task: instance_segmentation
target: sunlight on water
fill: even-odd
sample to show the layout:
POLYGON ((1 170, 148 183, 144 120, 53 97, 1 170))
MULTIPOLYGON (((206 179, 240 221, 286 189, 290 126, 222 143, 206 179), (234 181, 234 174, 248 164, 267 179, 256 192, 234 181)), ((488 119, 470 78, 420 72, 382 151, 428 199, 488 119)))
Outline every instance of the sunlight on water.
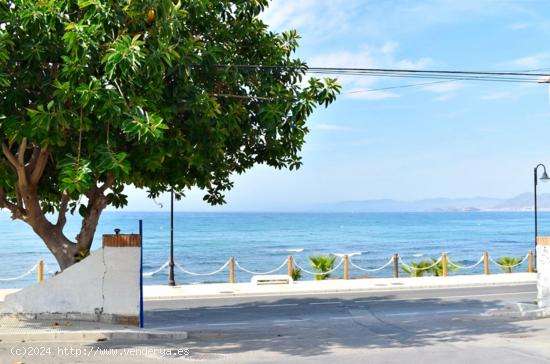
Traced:
MULTIPOLYGON (((438 256, 443 250, 457 263, 466 265, 475 263, 486 249, 494 258, 507 255, 522 257, 533 247, 533 215, 527 212, 473 213, 454 213, 359 213, 355 214, 335 213, 177 213, 175 219, 175 259, 180 265, 193 272, 211 272, 222 266, 233 255, 243 267, 255 271, 266 271, 278 266, 291 254, 302 264, 307 264, 307 257, 315 254, 362 253, 353 256, 354 263, 367 269, 382 266, 395 253, 399 253, 406 262, 438 256)), ((154 271, 164 263, 168 256, 170 230, 168 213, 111 212, 103 214, 93 248, 101 247, 101 235, 119 228, 125 233, 138 233, 138 219, 144 220, 144 271, 154 271)), ((41 258, 53 271, 57 268, 55 261, 44 245, 24 223, 12 220, 4 212, 0 217, 0 230, 3 248, 0 265, 0 278, 15 277, 28 270, 41 258)), ((218 282, 227 280, 227 271, 209 277, 191 277, 176 271, 177 283, 218 282)), ((550 213, 540 213, 539 235, 550 234, 550 213)), ((0 282, 0 287, 28 286, 36 281, 35 273, 17 282, 0 282)), ((77 234, 81 222, 73 217, 66 226, 67 235, 72 238, 77 234)), ((144 279, 145 284, 163 284, 168 280, 164 271, 152 277, 144 279)), ((237 271, 237 281, 248 281, 251 275, 237 271)), ((371 276, 391 276, 391 266, 371 276)), ((350 270, 352 275, 362 276, 359 271, 350 270)))

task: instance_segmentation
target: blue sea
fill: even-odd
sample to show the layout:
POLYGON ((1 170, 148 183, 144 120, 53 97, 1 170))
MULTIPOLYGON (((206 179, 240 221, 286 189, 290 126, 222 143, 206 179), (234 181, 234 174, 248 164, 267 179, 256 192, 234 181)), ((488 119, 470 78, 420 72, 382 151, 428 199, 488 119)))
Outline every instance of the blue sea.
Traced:
MULTIPOLYGON (((321 254, 361 253, 352 257, 354 264, 364 268, 376 268, 386 263, 396 252, 407 262, 438 256, 445 251, 454 262, 464 265, 475 264, 486 249, 495 260, 502 255, 522 257, 533 248, 533 212, 445 212, 423 213, 197 213, 177 212, 175 216, 175 260, 183 268, 193 272, 206 273, 214 271, 221 266, 232 256, 246 269, 259 272, 271 270, 280 265, 291 254, 298 264, 309 270, 306 257, 321 254)), ((112 233, 116 227, 124 233, 138 233, 138 220, 143 220, 144 232, 144 272, 154 271, 167 261, 169 253, 170 229, 169 212, 126 212, 105 212, 100 222, 92 250, 101 247, 101 234, 112 233)), ((0 230, 2 253, 0 257, 0 279, 18 276, 33 267, 39 259, 43 259, 51 270, 58 270, 57 264, 45 246, 24 223, 10 220, 8 213, 0 213, 0 230)), ((228 278, 228 270, 209 276, 191 276, 175 270, 177 284, 188 284, 204 282, 225 282, 228 278)), ((36 273, 15 281, 0 281, 0 288, 29 286, 36 281, 36 273)), ((550 213, 542 212, 539 216, 539 235, 550 234, 550 213)), ((165 284, 167 280, 166 269, 151 277, 144 278, 144 284, 165 284)), ((80 219, 70 218, 66 228, 67 236, 73 238, 79 230, 80 219)), ((390 277, 393 270, 390 266, 383 270, 368 275, 372 277, 390 277)), ((236 281, 250 281, 251 274, 236 270, 236 281)), ((350 275, 358 277, 366 274, 351 266, 350 275)), ((463 273, 479 273, 483 269, 481 264, 474 270, 463 273)), ((302 279, 312 279, 305 273, 302 279)), ((342 275, 340 269, 333 276, 342 275)), ((526 270, 526 263, 519 269, 526 270)))

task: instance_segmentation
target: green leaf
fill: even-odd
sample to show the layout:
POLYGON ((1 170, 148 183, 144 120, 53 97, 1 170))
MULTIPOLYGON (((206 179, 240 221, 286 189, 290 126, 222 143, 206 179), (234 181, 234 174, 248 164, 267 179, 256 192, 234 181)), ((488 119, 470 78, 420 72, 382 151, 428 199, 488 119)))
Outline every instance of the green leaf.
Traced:
MULTIPOLYGON (((83 212, 77 201, 110 178, 114 179, 112 188, 104 191, 110 206, 123 207, 128 202, 122 188, 130 184, 147 190, 152 197, 173 189, 180 196, 193 187, 204 190, 204 200, 211 204, 225 204, 224 195, 233 187, 232 176, 243 173, 259 163, 278 168, 297 169, 302 163, 300 152, 308 132, 307 121, 316 108, 334 102, 341 88, 335 79, 311 79, 303 83, 308 65, 294 56, 300 36, 294 31, 278 34, 263 23, 261 13, 268 4, 267 0, 239 1, 212 0, 153 2, 102 0, 52 1, 26 1, 6 2, 0 9, 3 27, 0 31, 0 88, 4 89, 4 99, 0 106, 0 133, 15 151, 23 138, 27 138, 29 151, 25 156, 31 158, 31 150, 47 146, 47 164, 36 190, 44 210, 50 212, 60 209, 61 192, 66 191, 70 194, 69 212, 83 212), (279 65, 283 68, 264 69, 231 65, 279 65), (147 22, 148 11, 154 9, 157 15, 154 22, 147 22)), ((0 166, 0 183, 12 201, 16 195, 17 176, 14 171, 0 166)))
POLYGON ((71 194, 76 192, 83 193, 89 190, 93 182, 93 177, 89 161, 82 159, 79 160, 73 156, 67 155, 65 159, 60 162, 58 167, 60 171, 59 177, 60 181, 59 186, 60 190, 64 190, 71 194))

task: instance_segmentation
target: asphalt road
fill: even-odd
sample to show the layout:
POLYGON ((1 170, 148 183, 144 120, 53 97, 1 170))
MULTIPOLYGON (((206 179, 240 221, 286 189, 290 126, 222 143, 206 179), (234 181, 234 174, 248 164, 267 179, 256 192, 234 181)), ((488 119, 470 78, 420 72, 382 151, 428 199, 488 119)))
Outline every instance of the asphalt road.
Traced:
POLYGON ((228 328, 275 327, 283 325, 294 325, 300 323, 313 323, 328 320, 350 321, 372 317, 382 318, 391 321, 399 321, 429 317, 439 319, 453 317, 481 315, 492 309, 502 307, 504 303, 523 302, 534 302, 536 298, 536 284, 526 285, 448 289, 432 289, 404 291, 386 291, 362 293, 344 293, 320 295, 316 294, 305 294, 282 297, 278 296, 264 297, 227 297, 211 299, 188 299, 153 301, 146 302, 146 327, 158 329, 188 331, 218 329, 224 327, 228 328))
MULTIPOLYGON (((48 344, 54 352, 57 348, 101 349, 104 354, 91 357, 59 356, 22 358, 24 363, 175 363, 180 362, 235 363, 410 363, 485 363, 489 364, 550 363, 550 320, 515 321, 507 318, 486 315, 492 310, 514 302, 534 302, 536 293, 535 285, 525 285, 473 288, 334 294, 306 296, 242 298, 230 297, 218 299, 184 299, 146 302, 146 326, 150 328, 189 331, 189 340, 170 343, 153 341, 138 343, 112 341, 83 345, 58 343, 48 344), (132 355, 121 351, 136 349, 138 354, 132 355), (158 350, 172 350, 168 356, 158 350)), ((0 343, 0 363, 10 363, 20 359, 9 355, 10 345, 0 343)))

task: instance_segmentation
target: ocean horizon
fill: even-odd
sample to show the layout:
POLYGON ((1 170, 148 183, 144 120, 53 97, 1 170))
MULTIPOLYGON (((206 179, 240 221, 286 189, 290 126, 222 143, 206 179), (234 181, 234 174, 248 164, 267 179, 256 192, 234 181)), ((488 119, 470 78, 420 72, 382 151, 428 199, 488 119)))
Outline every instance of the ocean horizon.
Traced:
MULTIPOLYGON (((232 255, 244 269, 257 272, 269 271, 281 265, 288 255, 292 255, 298 264, 311 271, 306 258, 313 255, 355 254, 352 259, 357 266, 370 269, 382 266, 397 252, 406 262, 439 257, 443 251, 456 263, 466 265, 475 264, 486 250, 494 259, 503 256, 523 257, 534 248, 534 225, 532 212, 423 212, 389 213, 269 212, 176 212, 174 235, 175 261, 186 270, 198 273, 212 272, 221 267, 232 255)), ((154 272, 169 258, 170 220, 169 212, 144 212, 111 211, 103 213, 91 250, 100 248, 102 234, 112 234, 117 227, 123 233, 139 233, 139 219, 143 220, 143 272, 154 272)), ((44 244, 27 225, 19 221, 12 221, 4 211, 0 216, 0 227, 4 248, 0 261, 0 279, 19 276, 34 266, 42 258, 50 271, 59 270, 55 260, 44 244)), ((228 270, 209 276, 191 276, 176 270, 176 283, 189 284, 212 282, 227 282, 228 270)), ((0 288, 25 287, 36 283, 36 272, 16 281, 0 281, 0 288)), ((550 212, 540 212, 539 217, 539 235, 550 234, 550 212)), ((70 239, 77 235, 81 221, 76 217, 70 217, 65 230, 70 239)), ((166 269, 144 279, 144 284, 165 284, 167 280, 166 269)), ((369 273, 370 277, 391 277, 392 266, 380 271, 369 273)), ((236 269, 236 280, 240 282, 249 281, 252 275, 236 269)), ((366 274, 351 266, 350 273, 352 277, 362 277, 366 274)), ((481 265, 473 270, 456 272, 452 274, 482 273, 481 265)), ((313 279, 304 272, 301 279, 313 279)), ((499 272, 497 266, 491 266, 493 272, 499 272)), ((333 276, 342 276, 341 268, 333 276)), ((519 269, 526 270, 526 263, 519 269)), ((280 272, 286 272, 286 266, 280 272)))

